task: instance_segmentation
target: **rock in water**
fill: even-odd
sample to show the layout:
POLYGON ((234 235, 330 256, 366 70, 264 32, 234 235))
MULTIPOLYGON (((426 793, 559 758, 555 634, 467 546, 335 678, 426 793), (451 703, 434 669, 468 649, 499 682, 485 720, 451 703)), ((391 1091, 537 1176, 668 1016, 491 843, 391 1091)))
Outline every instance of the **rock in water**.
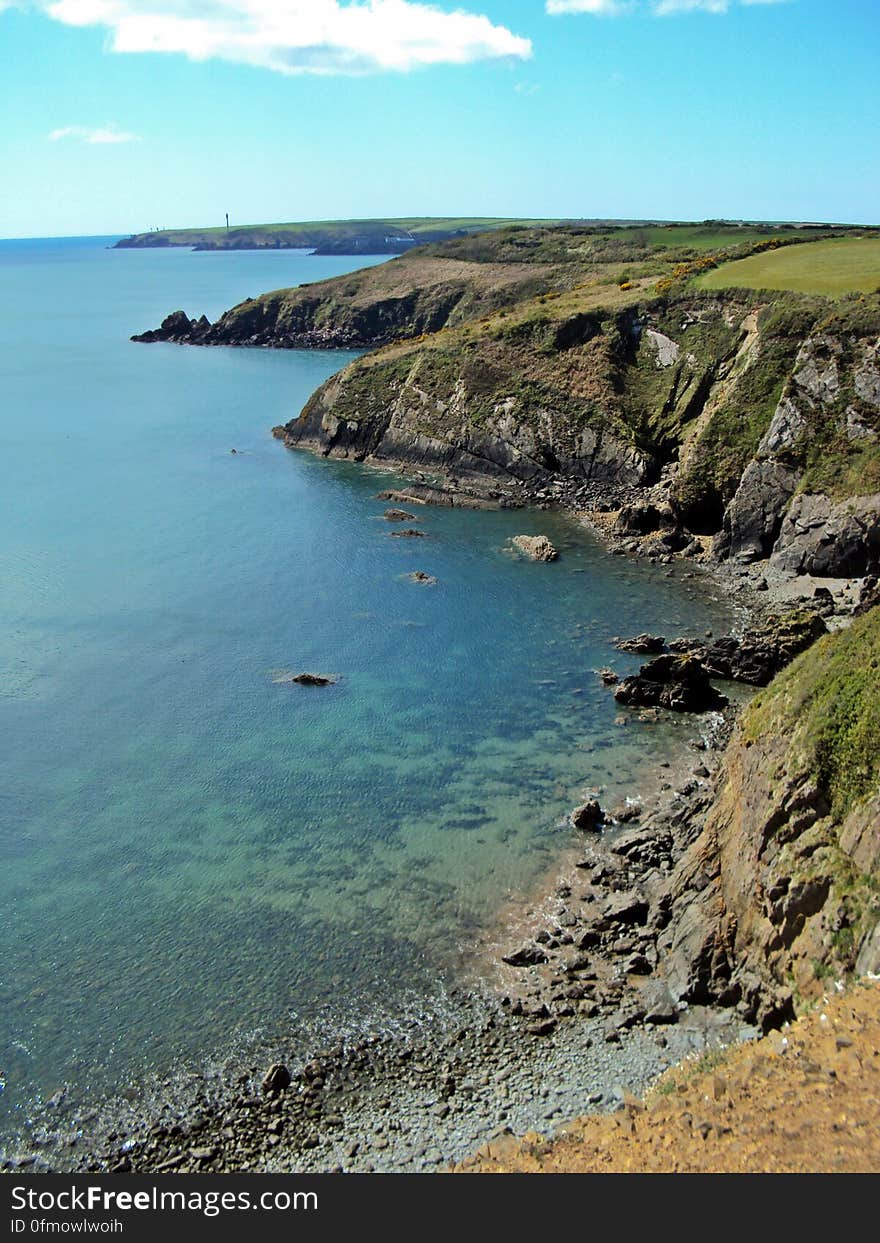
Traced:
POLYGON ((309 672, 304 672, 297 674, 282 674, 272 680, 277 684, 297 684, 306 686, 323 687, 334 685, 339 681, 337 675, 326 675, 309 672))
POLYGON ((599 831, 605 820, 605 813, 597 799, 590 799, 570 813, 570 822, 575 829, 586 831, 599 831))
POLYGON ((408 528, 403 530, 390 532, 390 536, 394 538, 424 538, 426 533, 414 528, 408 528))
POLYGON ((715 689, 703 664, 693 656, 668 654, 658 657, 642 667, 638 675, 625 678, 613 693, 617 701, 628 706, 658 707, 678 712, 701 712, 718 709, 727 705, 728 700, 715 689))
POLYGON ((408 581, 418 584, 425 585, 436 585, 438 580, 433 576, 421 571, 416 571, 406 576, 408 581))
POLYGON ((521 535, 512 538, 512 542, 517 549, 530 559, 537 562, 548 562, 556 560, 559 555, 557 550, 546 536, 533 536, 521 535))
POLYGON ((415 515, 405 510, 398 508, 389 508, 384 511, 384 516, 387 521, 411 521, 415 519, 415 515))
POLYGON ((616 638, 612 641, 618 650, 630 653, 652 655, 663 653, 665 646, 665 637, 643 633, 628 639, 616 638))

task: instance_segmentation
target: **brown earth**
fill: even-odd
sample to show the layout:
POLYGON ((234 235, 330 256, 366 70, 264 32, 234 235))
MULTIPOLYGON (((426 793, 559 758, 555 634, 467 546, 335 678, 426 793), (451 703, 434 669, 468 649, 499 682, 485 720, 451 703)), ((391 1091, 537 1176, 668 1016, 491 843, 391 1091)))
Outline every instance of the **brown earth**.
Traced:
POLYGON ((865 979, 849 992, 825 998, 813 1011, 762 1040, 703 1055, 669 1070, 641 1102, 630 1098, 615 1115, 578 1118, 550 1141, 537 1134, 493 1140, 455 1171, 468 1173, 713 1172, 880 1172, 880 983, 865 979))

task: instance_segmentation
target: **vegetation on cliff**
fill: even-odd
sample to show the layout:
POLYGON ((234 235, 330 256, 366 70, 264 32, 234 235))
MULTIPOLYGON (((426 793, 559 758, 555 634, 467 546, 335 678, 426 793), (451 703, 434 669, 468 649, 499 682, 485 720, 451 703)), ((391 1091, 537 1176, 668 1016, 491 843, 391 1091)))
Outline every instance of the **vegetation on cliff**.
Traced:
POLYGON ((845 630, 821 638, 760 692, 746 711, 729 746, 715 797, 700 833, 679 864, 668 885, 672 919, 662 938, 665 970, 674 993, 705 1002, 723 998, 746 1005, 767 1028, 792 1015, 799 1002, 815 997, 828 979, 880 970, 880 714, 876 694, 880 675, 880 609, 874 608, 845 630))
POLYGON ((499 228, 426 245, 376 268, 247 300, 212 323, 177 312, 139 339, 286 348, 341 347, 370 350, 318 389, 301 414, 277 433, 288 442, 337 456, 427 468, 472 479, 539 488, 551 481, 604 488, 603 504, 625 503, 626 490, 662 482, 679 526, 691 536, 714 536, 716 556, 748 562, 778 554, 787 571, 822 574, 874 572, 880 563, 880 525, 873 496, 880 491, 880 293, 848 293, 836 299, 788 290, 705 289, 705 272, 721 275, 749 256, 767 263, 782 258, 809 272, 813 256, 844 255, 880 244, 857 230, 705 224, 611 228, 589 224, 499 228))
POLYGON ((825 636, 801 656, 752 702, 743 720, 743 729, 750 742, 767 735, 788 738, 791 762, 815 774, 818 792, 827 800, 834 823, 840 824, 861 801, 880 790, 880 610, 875 607, 840 634, 825 636))
POLYGON ((116 243, 116 248, 150 249, 172 247, 190 247, 201 251, 239 249, 316 249, 324 253, 349 254, 395 254, 428 241, 436 241, 466 233, 495 229, 513 224, 550 225, 556 221, 525 220, 517 221, 501 218, 395 218, 391 219, 292 222, 288 223, 225 226, 191 229, 161 229, 133 235, 116 243))

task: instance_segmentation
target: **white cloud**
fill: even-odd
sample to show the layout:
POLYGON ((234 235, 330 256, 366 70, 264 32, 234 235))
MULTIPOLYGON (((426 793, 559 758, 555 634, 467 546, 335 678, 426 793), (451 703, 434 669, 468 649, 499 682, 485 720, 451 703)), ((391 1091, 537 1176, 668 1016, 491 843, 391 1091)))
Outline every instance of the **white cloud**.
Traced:
POLYGON ((653 6, 654 13, 659 16, 673 15, 690 12, 699 11, 714 13, 727 13, 729 6, 728 0, 658 0, 653 6))
POLYGON ((410 0, 104 0, 37 0, 38 6, 52 18, 71 27, 101 26, 108 29, 108 49, 120 53, 179 53, 195 61, 222 59, 288 74, 365 73, 375 71, 406 71, 422 65, 471 63, 478 60, 507 57, 526 59, 532 54, 532 43, 484 16, 459 10, 451 11, 410 0))
POLYGON ((604 16, 618 16, 635 11, 646 9, 655 16, 662 17, 697 12, 725 14, 736 4, 747 6, 787 3, 789 0, 545 0, 546 12, 551 15, 582 13, 604 16))
POLYGON ((625 0, 546 0, 546 12, 551 15, 557 15, 575 13, 585 13, 614 16, 619 15, 633 6, 625 0))
POLYGON ((117 144, 139 141, 138 136, 128 132, 119 130, 114 127, 92 128, 76 125, 71 125, 52 131, 49 135, 49 140, 53 142, 66 139, 76 139, 94 145, 117 144))

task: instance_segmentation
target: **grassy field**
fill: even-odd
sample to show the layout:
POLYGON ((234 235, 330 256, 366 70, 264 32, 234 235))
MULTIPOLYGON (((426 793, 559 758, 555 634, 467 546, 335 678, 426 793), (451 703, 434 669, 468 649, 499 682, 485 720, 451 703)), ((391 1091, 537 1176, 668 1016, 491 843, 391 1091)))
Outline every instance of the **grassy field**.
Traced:
POLYGON ((742 225, 712 222, 702 224, 636 225, 631 227, 632 236, 655 248, 670 249, 685 248, 707 252, 743 243, 755 242, 776 237, 789 237, 797 232, 791 225, 742 225))
POLYGON ((768 251, 723 265, 698 277, 695 283, 698 288, 711 289, 742 288, 784 290, 829 296, 836 296, 851 292, 870 292, 880 288, 880 237, 847 238, 820 241, 768 251))

